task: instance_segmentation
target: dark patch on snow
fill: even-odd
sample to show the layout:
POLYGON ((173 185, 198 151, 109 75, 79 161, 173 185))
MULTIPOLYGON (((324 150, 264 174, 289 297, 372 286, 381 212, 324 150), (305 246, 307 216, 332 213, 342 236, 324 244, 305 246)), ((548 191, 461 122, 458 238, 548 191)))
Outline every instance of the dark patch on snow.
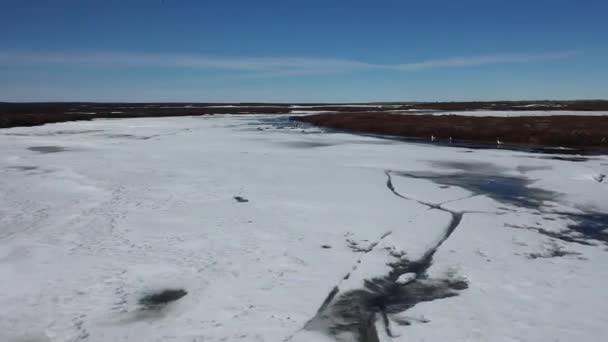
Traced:
POLYGON ((352 140, 344 141, 344 143, 351 144, 374 145, 393 145, 399 143, 396 141, 385 139, 375 139, 373 140, 352 140))
POLYGON ((545 201, 550 201, 554 200, 558 197, 557 193, 544 189, 529 187, 532 181, 526 178, 514 176, 498 174, 490 174, 474 172, 462 172, 446 174, 433 172, 393 172, 394 174, 405 177, 430 180, 435 183, 446 186, 455 186, 463 188, 471 192, 475 195, 484 195, 493 199, 499 202, 529 208, 537 208, 542 207, 545 201))
POLYGON ((149 294, 143 297, 139 300, 139 304, 147 308, 157 308, 178 300, 187 295, 187 291, 183 289, 166 289, 161 291, 149 294))
POLYGON ((38 169, 38 167, 34 166, 12 166, 7 168, 10 169, 27 172, 28 171, 33 171, 38 169))
MULTIPOLYGON (((457 296, 459 291, 469 288, 466 280, 453 278, 439 279, 433 279, 426 276, 423 270, 419 278, 405 284, 399 284, 393 276, 382 277, 366 280, 362 289, 345 292, 335 299, 330 305, 325 305, 325 310, 320 310, 318 315, 308 324, 308 328, 321 327, 329 334, 335 336, 350 332, 355 341, 370 342, 379 340, 375 325, 376 319, 382 319, 383 325, 388 336, 395 337, 391 328, 391 322, 400 325, 411 325, 410 321, 401 317, 395 317, 395 315, 411 308, 420 303, 457 296)), ((420 267, 419 263, 411 262, 412 271, 420 267)))
POLYGON ((553 238, 561 240, 567 242, 590 246, 594 246, 594 243, 588 241, 588 239, 575 236, 571 235, 571 233, 567 231, 561 232, 555 232, 540 228, 535 228, 531 227, 528 229, 534 230, 543 235, 553 238))
POLYGON ((104 131, 102 130, 92 129, 94 130, 62 130, 54 132, 54 134, 61 135, 67 135, 86 134, 100 132, 104 131))
POLYGON ((250 201, 249 200, 243 197, 239 196, 235 196, 233 197, 237 202, 241 203, 245 203, 250 201))
POLYGON ((316 141, 291 141, 286 143, 288 146, 296 148, 315 148, 332 146, 336 145, 335 143, 331 143, 316 141))
POLYGON ((608 235, 604 231, 608 225, 608 215, 600 213, 573 214, 567 213, 562 213, 562 219, 569 218, 574 222, 569 224, 566 229, 559 231, 548 230, 540 227, 505 224, 505 226, 510 228, 531 230, 543 235, 566 242, 575 243, 588 246, 595 246, 597 242, 602 242, 608 245, 608 235))
POLYGON ((87 134, 92 133, 101 132, 104 130, 58 130, 60 131, 49 132, 27 133, 6 133, 2 135, 13 136, 33 136, 40 137, 47 136, 66 135, 87 134))
POLYGON ((495 164, 483 162, 471 162, 449 161, 431 161, 432 165, 437 168, 449 169, 453 169, 463 171, 481 173, 501 173, 508 170, 507 168, 496 166, 495 164))
POLYGON ((579 162, 584 162, 592 159, 587 157, 573 156, 544 156, 539 158, 543 159, 558 160, 562 161, 579 162))
POLYGON ((546 236, 568 242, 591 246, 595 246, 598 242, 603 243, 608 245, 608 233, 605 232, 608 228, 608 214, 590 210, 582 213, 553 212, 550 214, 558 215, 560 219, 566 219, 571 221, 564 230, 558 231, 551 231, 540 227, 526 226, 522 226, 506 224, 505 226, 512 228, 532 230, 546 236))
POLYGON ((529 253, 525 256, 530 259, 549 258, 562 257, 566 256, 581 255, 581 253, 567 250, 562 247, 553 241, 551 241, 543 252, 539 253, 529 253))
POLYGON ((583 239, 600 241, 608 244, 608 235, 605 231, 608 227, 608 213, 602 213, 594 211, 588 211, 582 214, 560 213, 560 214, 572 220, 573 223, 568 224, 568 229, 578 236, 579 239, 583 239))
POLYGON ((321 245, 321 248, 326 249, 330 249, 333 248, 329 245, 321 245))
MULTIPOLYGON (((154 135, 146 136, 138 136, 137 139, 142 140, 147 140, 152 139, 158 137, 162 136, 161 135, 155 134, 154 135)), ((176 132, 175 134, 171 134, 173 135, 177 134, 176 132)))
POLYGON ((597 183, 601 183, 606 179, 606 175, 604 174, 599 174, 593 177, 595 181, 599 182, 597 183))
POLYGON ((41 153, 43 154, 56 153, 70 150, 71 149, 59 146, 31 146, 33 147, 28 147, 29 150, 41 153))
POLYGON ((19 133, 4 133, 1 135, 10 136, 35 136, 35 134, 19 133))
POLYGON ((104 135, 109 138, 113 138, 122 139, 122 138, 127 139, 133 139, 137 138, 137 136, 130 134, 106 134, 108 135, 104 135))
POLYGON ((130 134, 106 134, 105 137, 119 139, 127 139, 146 140, 158 137, 161 135, 142 136, 138 136, 130 134))
POLYGON ((533 171, 542 170, 548 170, 553 168, 550 166, 534 166, 520 165, 518 166, 517 166, 516 170, 521 173, 525 173, 533 171))

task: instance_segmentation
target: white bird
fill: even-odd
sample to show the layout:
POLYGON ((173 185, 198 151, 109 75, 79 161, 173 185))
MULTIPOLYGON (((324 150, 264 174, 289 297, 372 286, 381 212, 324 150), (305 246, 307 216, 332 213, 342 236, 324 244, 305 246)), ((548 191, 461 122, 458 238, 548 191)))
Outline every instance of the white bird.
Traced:
POLYGON ((433 135, 431 135, 431 141, 435 141, 436 139, 437 138, 433 135))

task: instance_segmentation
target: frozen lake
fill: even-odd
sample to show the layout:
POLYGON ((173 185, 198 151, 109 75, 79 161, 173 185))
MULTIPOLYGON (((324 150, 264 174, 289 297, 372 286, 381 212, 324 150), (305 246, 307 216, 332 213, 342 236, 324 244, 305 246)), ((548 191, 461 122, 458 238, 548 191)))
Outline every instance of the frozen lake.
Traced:
POLYGON ((599 341, 607 335, 608 301, 603 300, 608 269, 608 156, 579 157, 536 154, 504 150, 478 150, 402 142, 295 126, 269 115, 219 116, 99 120, 0 130, 0 341, 20 342, 79 341, 447 341, 599 341), (183 292, 169 304, 150 304, 150 297, 167 289, 183 292))

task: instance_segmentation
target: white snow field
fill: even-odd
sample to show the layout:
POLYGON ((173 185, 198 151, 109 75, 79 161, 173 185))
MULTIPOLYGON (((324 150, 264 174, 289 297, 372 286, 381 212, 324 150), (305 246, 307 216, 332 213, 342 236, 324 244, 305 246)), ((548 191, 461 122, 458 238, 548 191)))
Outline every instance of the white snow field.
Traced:
POLYGON ((608 229, 608 157, 576 157, 534 154, 504 150, 478 150, 401 142, 290 126, 283 118, 257 115, 99 120, 0 130, 0 342, 237 341, 602 341, 607 335, 608 229), (184 289, 188 294, 167 304, 144 305, 140 298, 168 289, 184 289))

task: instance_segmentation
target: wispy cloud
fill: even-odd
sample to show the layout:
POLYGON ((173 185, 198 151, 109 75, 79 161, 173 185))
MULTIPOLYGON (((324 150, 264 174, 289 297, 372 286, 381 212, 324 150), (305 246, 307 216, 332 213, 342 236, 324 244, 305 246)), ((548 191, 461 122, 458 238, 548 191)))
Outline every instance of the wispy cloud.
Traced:
POLYGON ((454 57, 442 59, 435 59, 419 62, 399 64, 395 65, 395 69, 404 70, 417 70, 439 68, 449 68, 475 66, 493 64, 526 63, 564 59, 571 58, 579 55, 583 52, 577 51, 563 51, 559 52, 553 52, 534 54, 510 54, 490 55, 480 56, 458 57, 454 57))
POLYGON ((57 52, 28 52, 0 51, 0 66, 58 66, 97 67, 124 67, 128 68, 147 67, 180 68, 207 70, 222 70, 240 72, 256 77, 269 77, 374 70, 385 70, 408 71, 441 68, 454 68, 496 64, 527 63, 572 58, 582 53, 578 51, 564 51, 524 54, 503 54, 461 57, 453 57, 396 64, 382 64, 343 59, 294 57, 284 58, 232 58, 189 55, 142 53, 102 52, 73 53, 57 52))
POLYGON ((309 69, 315 70, 354 69, 374 67, 367 63, 341 59, 313 58, 246 58, 214 57, 191 55, 132 53, 108 52, 86 53, 66 53, 13 52, 9 51, 0 53, 0 64, 5 65, 57 65, 90 66, 158 67, 168 67, 202 69, 220 69, 225 70, 248 71, 304 70, 309 69))

